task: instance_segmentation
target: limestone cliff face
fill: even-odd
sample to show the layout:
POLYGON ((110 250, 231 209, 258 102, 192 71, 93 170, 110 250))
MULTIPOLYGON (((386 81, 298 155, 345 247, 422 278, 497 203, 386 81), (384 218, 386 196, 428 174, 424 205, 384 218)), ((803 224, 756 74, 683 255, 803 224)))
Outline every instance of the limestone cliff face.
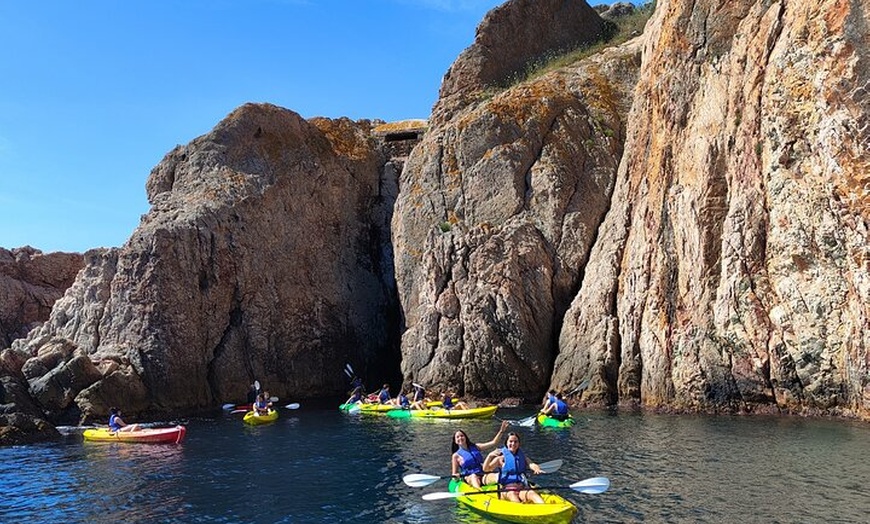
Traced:
POLYGON ((696 408, 772 405, 794 410, 819 409, 828 412, 867 415, 870 404, 868 312, 870 285, 868 154, 868 1, 825 0, 816 2, 660 0, 645 33, 644 58, 612 204, 590 256, 579 293, 566 316, 552 383, 563 389, 591 377, 586 399, 696 408))
POLYGON ((18 345, 18 352, 32 357, 23 366, 33 396, 52 413, 74 410, 73 401, 83 413, 104 413, 109 404, 124 404, 126 411, 187 409, 217 405, 226 399, 241 399, 254 377, 280 398, 343 392, 342 369, 350 355, 371 356, 388 342, 388 311, 396 309, 390 284, 382 269, 381 230, 387 227, 379 185, 383 161, 370 137, 370 123, 319 119, 309 122, 292 112, 274 106, 248 104, 236 110, 209 133, 171 151, 153 171, 146 187, 152 208, 122 249, 92 253, 85 274, 56 306, 50 322, 18 345))
POLYGON ((397 281, 407 328, 402 340, 402 370, 407 382, 414 381, 475 396, 491 397, 539 395, 549 382, 561 319, 577 289, 597 228, 608 209, 623 142, 624 120, 639 64, 640 45, 636 41, 510 89, 460 111, 448 122, 431 127, 404 167, 393 223, 397 281))

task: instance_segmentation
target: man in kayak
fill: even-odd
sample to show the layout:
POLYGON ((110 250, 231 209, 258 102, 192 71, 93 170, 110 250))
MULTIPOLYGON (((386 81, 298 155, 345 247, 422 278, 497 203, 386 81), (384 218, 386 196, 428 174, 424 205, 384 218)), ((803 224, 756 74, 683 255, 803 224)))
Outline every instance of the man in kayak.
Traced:
POLYGON ((537 474, 541 474, 541 468, 524 454, 520 447, 519 436, 513 432, 509 432, 504 447, 493 451, 488 454, 484 462, 484 471, 498 471, 498 482, 500 489, 499 498, 516 502, 523 502, 544 503, 543 498, 533 489, 529 485, 526 475, 527 470, 537 474))
POLYGON ((508 425, 508 421, 503 421, 496 435, 488 442, 477 444, 470 441, 466 433, 462 430, 457 430, 454 434, 451 445, 452 453, 451 461, 452 465, 452 476, 460 479, 472 486, 479 489, 485 484, 496 481, 497 476, 493 473, 487 475, 484 471, 483 465, 484 461, 481 451, 494 447, 498 442, 508 425))
POLYGON ((560 421, 566 420, 569 416, 569 409, 567 403, 565 402, 561 393, 557 393, 552 403, 550 403, 548 407, 540 412, 560 421))
POLYGON ((110 429, 114 432, 122 431, 125 432, 130 432, 137 431, 141 428, 136 424, 129 425, 125 423, 121 417, 121 410, 115 406, 110 409, 110 415, 108 423, 110 429))

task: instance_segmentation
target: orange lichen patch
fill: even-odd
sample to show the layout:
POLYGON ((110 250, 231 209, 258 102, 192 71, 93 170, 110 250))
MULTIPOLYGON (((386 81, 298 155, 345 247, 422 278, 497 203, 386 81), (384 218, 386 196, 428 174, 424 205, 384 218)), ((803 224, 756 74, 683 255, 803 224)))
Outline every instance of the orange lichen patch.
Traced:
POLYGON ((372 156, 374 150, 373 146, 362 137, 360 133, 362 129, 359 124, 345 118, 340 119, 314 118, 309 121, 324 134, 331 144, 336 153, 354 160, 363 160, 372 156))
POLYGON ((424 131, 428 128, 428 124, 427 120, 419 119, 408 119, 410 120, 405 120, 386 123, 376 126, 372 131, 373 134, 378 135, 383 135, 400 132, 424 131))
POLYGON ((614 86, 602 72, 599 67, 591 66, 588 69, 588 76, 587 80, 581 87, 585 102, 590 109, 605 112, 614 115, 620 115, 620 109, 619 104, 620 98, 619 94, 614 86))
POLYGON ((561 79, 554 82, 553 77, 547 76, 544 80, 518 86, 492 99, 486 104, 485 109, 490 113, 505 120, 512 119, 519 122, 523 122, 546 113, 546 109, 552 100, 564 99, 567 95, 565 86, 561 79))

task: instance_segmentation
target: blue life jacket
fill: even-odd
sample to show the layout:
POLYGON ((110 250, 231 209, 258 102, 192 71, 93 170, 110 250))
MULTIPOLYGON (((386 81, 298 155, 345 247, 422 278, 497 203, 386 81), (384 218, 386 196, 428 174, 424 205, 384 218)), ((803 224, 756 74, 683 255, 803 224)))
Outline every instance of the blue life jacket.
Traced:
POLYGON ((390 395, 388 390, 383 388, 380 392, 379 397, 379 402, 382 404, 388 403, 390 399, 390 395))
POLYGON ((111 430, 114 431, 118 431, 122 428, 121 427, 116 421, 118 417, 117 415, 113 414, 109 417, 109 421, 108 424, 111 430))
POLYGON ((408 398, 405 394, 400 394, 399 399, 400 406, 406 408, 410 407, 410 402, 408 398))
POLYGON ((483 474, 483 458, 480 451, 477 446, 470 446, 468 450, 461 447, 459 447, 456 453, 462 458, 461 468, 460 472, 463 477, 472 474, 483 474))
POLYGON ((567 403, 562 400, 557 398, 554 402, 555 402, 556 406, 555 410, 555 414, 560 415, 568 415, 569 411, 567 403))
POLYGON ((447 409, 451 409, 454 407, 451 396, 447 395, 444 396, 442 403, 444 408, 447 409))
POLYGON ((505 446, 502 450, 504 460, 504 464, 499 473, 498 483, 503 486, 517 483, 526 484, 525 472, 528 466, 526 459, 521 448, 515 456, 512 452, 505 446))
POLYGON ((416 402, 423 401, 425 397, 424 394, 424 390, 420 388, 416 388, 414 394, 413 400, 416 402))

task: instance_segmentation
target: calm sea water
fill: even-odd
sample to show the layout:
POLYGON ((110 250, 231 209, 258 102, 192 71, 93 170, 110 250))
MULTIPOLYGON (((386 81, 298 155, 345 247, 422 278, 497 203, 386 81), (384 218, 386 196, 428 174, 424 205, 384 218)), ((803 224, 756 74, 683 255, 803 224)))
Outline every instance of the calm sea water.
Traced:
MULTIPOLYGON (((460 427, 475 441, 488 441, 498 429, 498 420, 470 421, 406 420, 342 414, 335 409, 303 408, 283 411, 277 423, 255 428, 245 427, 238 416, 215 413, 214 417, 183 420, 189 431, 182 445, 137 445, 86 443, 75 433, 58 443, 0 449, 0 523, 40 522, 319 523, 323 522, 408 523, 490 522, 448 501, 422 501, 422 493, 446 490, 446 481, 417 489, 405 486, 400 478, 409 472, 449 475, 449 447, 453 432, 460 427)), ((607 476, 613 481, 610 491, 596 496, 563 491, 580 509, 576 522, 857 523, 870 520, 870 424, 844 421, 788 418, 674 416, 597 412, 577 413, 580 423, 568 431, 518 427, 527 455, 540 462, 562 457, 566 463, 558 472, 536 478, 539 484, 562 486, 591 476, 607 476)), ((498 418, 519 419, 532 412, 528 409, 499 409, 498 418)))

